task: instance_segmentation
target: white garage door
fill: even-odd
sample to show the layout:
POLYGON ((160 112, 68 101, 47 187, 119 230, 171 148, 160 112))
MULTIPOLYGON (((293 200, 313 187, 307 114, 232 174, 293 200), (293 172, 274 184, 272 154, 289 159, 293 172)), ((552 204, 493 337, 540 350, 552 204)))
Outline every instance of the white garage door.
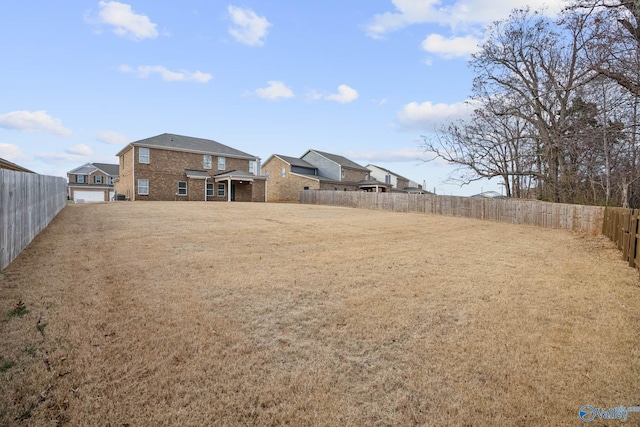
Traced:
POLYGON ((104 202, 104 191, 74 191, 74 202, 104 202))

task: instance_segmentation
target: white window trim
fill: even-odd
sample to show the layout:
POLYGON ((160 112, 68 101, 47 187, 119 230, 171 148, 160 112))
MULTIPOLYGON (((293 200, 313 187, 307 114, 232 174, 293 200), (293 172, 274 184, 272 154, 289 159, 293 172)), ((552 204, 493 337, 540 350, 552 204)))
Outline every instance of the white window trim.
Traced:
POLYGON ((86 176, 84 175, 76 175, 76 183, 86 183, 86 176))
POLYGON ((209 197, 214 197, 215 195, 215 185, 212 183, 207 183, 206 186, 206 196, 209 197), (210 189, 209 188, 210 186, 210 189), (209 192, 210 191, 210 194, 209 192))
POLYGON ((255 174, 257 173, 255 171, 256 167, 256 161, 249 161, 249 172, 255 174))
POLYGON ((210 155, 203 155, 203 169, 212 169, 212 156, 210 155))
POLYGON ((188 194, 188 189, 187 191, 188 186, 186 181, 179 181, 178 184, 178 190, 177 195, 180 196, 187 196, 188 194), (181 188, 181 184, 184 184, 184 188, 181 188), (184 190, 184 193, 181 193, 182 190, 184 190))
POLYGON ((218 170, 226 170, 226 158, 224 157, 219 156, 218 159, 218 170))
POLYGON ((149 164, 150 162, 150 149, 145 147, 139 147, 139 163, 144 164, 149 164), (143 161, 143 149, 146 153, 146 161, 143 161))
POLYGON ((226 191, 226 185, 223 183, 218 183, 217 190, 217 196, 220 197, 225 197, 226 191), (222 194, 219 192, 222 191, 222 194))
POLYGON ((281 170, 281 177, 285 177, 286 175, 286 168, 282 167, 281 170))
POLYGON ((95 175, 97 176, 94 176, 94 183, 99 184, 103 184, 104 182, 103 176, 99 175, 95 175))
POLYGON ((149 180, 147 179, 138 179, 137 182, 137 194, 140 195, 148 195, 149 193, 149 180), (146 192, 142 192, 140 191, 141 187, 141 182, 144 182, 142 181, 146 181, 146 192))

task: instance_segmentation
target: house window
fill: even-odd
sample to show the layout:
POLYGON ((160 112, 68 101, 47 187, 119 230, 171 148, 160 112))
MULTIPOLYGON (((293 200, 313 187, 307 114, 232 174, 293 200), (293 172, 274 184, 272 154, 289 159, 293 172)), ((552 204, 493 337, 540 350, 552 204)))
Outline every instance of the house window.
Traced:
POLYGON ((212 167, 212 156, 210 155, 203 155, 203 168, 206 169, 211 169, 212 167))
POLYGON ((226 158, 224 157, 218 157, 218 170, 225 170, 226 168, 226 158))
POLYGON ((76 183, 85 183, 85 176, 83 175, 76 175, 76 183))
POLYGON ((255 172, 256 166, 256 161, 249 161, 249 172, 253 174, 256 174, 256 170, 255 172))
POLYGON ((309 186, 305 186, 304 185, 303 190, 309 190, 309 186))
POLYGON ((341 176, 343 180, 346 176, 346 171, 343 169, 341 169, 341 176))
POLYGON ((370 174, 368 171, 365 175, 365 180, 369 180, 370 178, 370 174))
POLYGON ((265 175, 267 179, 269 178, 270 174, 270 170, 267 169, 265 172, 265 175))
POLYGON ((147 179, 138 179, 138 195, 148 195, 149 193, 149 180, 147 179))
POLYGON ((94 183, 98 184, 102 184, 103 182, 103 176, 94 176, 94 183))
POLYGON ((223 183, 218 183, 218 187, 217 194, 219 197, 224 197, 225 195, 225 184, 223 183))
POLYGON ((178 193, 176 193, 180 196, 186 196, 187 194, 187 182, 183 181, 179 181, 181 182, 178 182, 178 193))
POLYGON ((150 163, 150 157, 149 148, 145 148, 141 147, 140 149, 139 147, 139 163, 143 163, 147 164, 150 163))
POLYGON ((283 166, 283 168, 281 168, 281 176, 284 177, 286 176, 286 170, 283 166))
POLYGON ((108 185, 113 185, 113 178, 114 177, 110 176, 108 178, 108 185))
POLYGON ((391 184, 391 177, 388 173, 385 177, 385 183, 387 184, 391 184))
POLYGON ((206 196, 209 197, 213 197, 214 195, 214 184, 212 183, 207 183, 206 192, 206 196))

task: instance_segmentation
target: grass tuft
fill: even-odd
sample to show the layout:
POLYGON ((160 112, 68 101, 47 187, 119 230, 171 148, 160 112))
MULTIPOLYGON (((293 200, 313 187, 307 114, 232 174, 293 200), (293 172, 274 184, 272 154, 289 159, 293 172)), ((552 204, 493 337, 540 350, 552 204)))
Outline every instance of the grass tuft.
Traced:
POLYGON ((13 361, 5 361, 0 364, 0 373, 3 373, 7 371, 17 364, 13 361))
POLYGON ((18 317, 19 318, 23 316, 29 312, 29 311, 26 307, 26 306, 22 300, 18 301, 18 302, 13 309, 8 312, 7 317, 10 318, 18 317))

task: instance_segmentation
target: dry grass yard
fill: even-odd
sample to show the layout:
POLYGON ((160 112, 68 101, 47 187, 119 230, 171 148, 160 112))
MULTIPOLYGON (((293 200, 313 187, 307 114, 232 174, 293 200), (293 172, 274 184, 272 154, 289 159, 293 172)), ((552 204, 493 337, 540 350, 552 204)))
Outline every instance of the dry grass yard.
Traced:
MULTIPOLYGON (((560 231, 448 217, 290 204, 124 203, 69 205, 0 276, 0 425, 147 426, 313 425, 340 426, 438 425, 582 425, 577 409, 586 404, 603 407, 640 405, 640 279, 608 241, 560 231)), ((631 414, 626 425, 640 425, 640 413, 631 414)))

